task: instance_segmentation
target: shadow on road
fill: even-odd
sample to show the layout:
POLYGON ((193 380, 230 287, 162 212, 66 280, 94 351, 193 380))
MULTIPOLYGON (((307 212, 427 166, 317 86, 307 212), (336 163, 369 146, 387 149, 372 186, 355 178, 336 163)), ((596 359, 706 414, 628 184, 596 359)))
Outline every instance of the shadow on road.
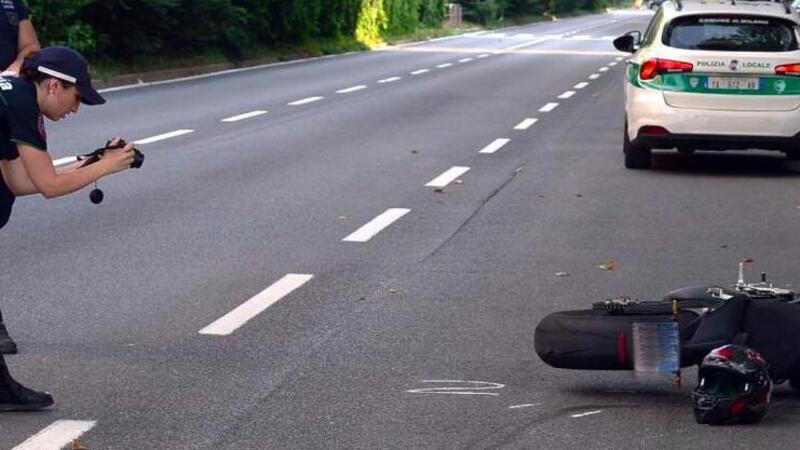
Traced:
POLYGON ((782 154, 774 152, 698 152, 688 155, 671 152, 653 152, 653 165, 652 170, 657 172, 670 173, 728 176, 771 177, 800 177, 800 161, 787 160, 782 154))

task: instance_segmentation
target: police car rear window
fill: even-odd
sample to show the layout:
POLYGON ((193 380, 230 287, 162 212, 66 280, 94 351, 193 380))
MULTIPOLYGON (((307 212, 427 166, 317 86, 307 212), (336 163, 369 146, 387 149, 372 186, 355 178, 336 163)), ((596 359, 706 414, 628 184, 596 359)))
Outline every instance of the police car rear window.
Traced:
POLYGON ((796 26, 791 22, 775 18, 752 16, 703 15, 677 18, 671 22, 663 37, 664 44, 675 48, 697 50, 759 52, 780 52, 793 51, 798 49, 796 26))

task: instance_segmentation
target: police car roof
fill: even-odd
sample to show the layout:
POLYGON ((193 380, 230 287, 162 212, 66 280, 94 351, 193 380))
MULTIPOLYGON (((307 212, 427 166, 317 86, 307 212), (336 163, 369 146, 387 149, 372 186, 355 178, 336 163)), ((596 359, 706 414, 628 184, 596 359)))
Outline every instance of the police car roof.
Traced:
POLYGON ((778 1, 756 1, 724 0, 680 0, 672 2, 666 2, 663 4, 664 12, 672 16, 677 16, 702 13, 721 14, 734 14, 770 16, 796 20, 797 16, 786 3, 778 1))

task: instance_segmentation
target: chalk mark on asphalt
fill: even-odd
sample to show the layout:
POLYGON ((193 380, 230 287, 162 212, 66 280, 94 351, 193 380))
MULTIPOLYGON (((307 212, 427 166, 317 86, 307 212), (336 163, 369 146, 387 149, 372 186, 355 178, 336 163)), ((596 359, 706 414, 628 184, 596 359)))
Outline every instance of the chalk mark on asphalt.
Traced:
POLYGON ((457 395, 476 395, 499 396, 499 393, 487 392, 483 391, 504 389, 505 385, 500 383, 477 381, 449 380, 422 380, 422 383, 443 384, 449 384, 457 386, 446 386, 406 390, 407 393, 420 394, 434 394, 457 395))

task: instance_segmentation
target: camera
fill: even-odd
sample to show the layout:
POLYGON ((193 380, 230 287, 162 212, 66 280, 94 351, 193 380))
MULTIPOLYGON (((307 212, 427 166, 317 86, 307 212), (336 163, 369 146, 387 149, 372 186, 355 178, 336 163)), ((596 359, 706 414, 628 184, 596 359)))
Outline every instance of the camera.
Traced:
MULTIPOLYGON (((81 168, 97 162, 107 150, 124 148, 127 144, 124 140, 120 139, 113 146, 111 140, 107 141, 105 147, 96 150, 92 152, 78 157, 78 160, 83 161, 81 168)), ((141 168, 144 161, 144 154, 137 149, 133 147, 133 160, 131 163, 130 168, 135 169, 141 168)), ((97 184, 95 181, 95 188, 90 193, 90 201, 94 204, 100 204, 103 200, 104 196, 103 191, 97 188, 97 184)))
MULTIPOLYGON (((101 156, 108 150, 124 148, 127 144, 122 138, 116 144, 112 146, 112 140, 107 141, 105 147, 96 150, 90 153, 80 156, 79 159, 85 161, 82 167, 84 167, 99 161, 101 156)), ((130 166, 131 168, 136 169, 141 168, 144 161, 145 155, 137 149, 133 147, 133 154, 134 152, 133 160, 130 166)))

